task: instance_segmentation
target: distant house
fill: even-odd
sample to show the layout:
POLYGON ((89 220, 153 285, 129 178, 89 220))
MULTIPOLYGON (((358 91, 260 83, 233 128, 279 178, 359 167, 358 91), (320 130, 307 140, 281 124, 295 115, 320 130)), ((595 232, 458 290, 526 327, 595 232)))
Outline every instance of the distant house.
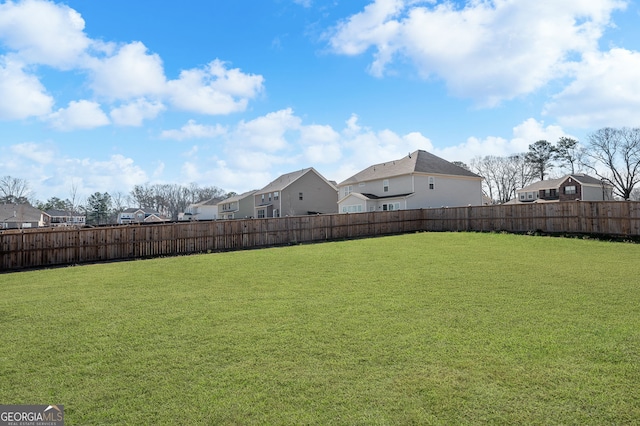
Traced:
POLYGON ((218 204, 224 199, 217 197, 187 206, 183 214, 179 215, 178 220, 183 220, 187 221, 196 220, 213 220, 218 219, 218 204))
POLYGON ((260 218, 330 213, 337 213, 337 190, 336 186, 311 167, 282 175, 263 188, 253 193, 255 217, 260 218))
POLYGON ((86 225, 86 215, 76 212, 55 209, 51 209, 44 212, 50 216, 50 226, 54 227, 58 227, 71 226, 81 227, 86 225))
POLYGON ((0 204, 0 229, 21 229, 43 227, 49 226, 51 218, 48 214, 37 209, 28 204, 0 204))
POLYGON ((151 209, 133 208, 128 208, 118 214, 117 221, 118 224, 152 223, 165 222, 169 220, 160 213, 156 211, 151 209))
POLYGON ((534 183, 516 191, 516 199, 511 203, 552 202, 573 201, 577 200, 586 201, 608 201, 613 200, 613 189, 612 185, 602 180, 594 178, 585 174, 571 174, 557 179, 545 180, 534 183))
POLYGON ((428 208, 447 206, 483 205, 482 178, 476 174, 423 150, 417 150, 402 158, 370 166, 339 184, 339 213, 347 213, 428 208))
POLYGON ((233 196, 223 200, 218 203, 218 214, 220 219, 233 219, 248 218, 254 216, 254 200, 253 196, 257 190, 252 190, 239 195, 233 196))

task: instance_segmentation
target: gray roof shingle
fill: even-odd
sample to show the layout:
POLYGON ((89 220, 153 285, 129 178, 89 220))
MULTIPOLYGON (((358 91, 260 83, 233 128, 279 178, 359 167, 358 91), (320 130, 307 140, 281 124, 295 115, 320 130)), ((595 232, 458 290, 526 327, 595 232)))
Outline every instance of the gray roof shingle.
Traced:
POLYGON ((328 185, 335 186, 331 181, 329 181, 325 178, 318 172, 312 167, 284 174, 280 176, 266 186, 256 192, 257 194, 283 190, 295 181, 307 173, 312 172, 325 181, 328 185))
POLYGON ((27 222, 40 222, 43 212, 27 204, 0 204, 0 223, 4 222, 8 223, 27 222))
POLYGON ((420 173, 482 178, 476 174, 423 150, 417 150, 400 159, 377 164, 369 167, 340 183, 340 186, 347 184, 362 182, 416 173, 420 173))

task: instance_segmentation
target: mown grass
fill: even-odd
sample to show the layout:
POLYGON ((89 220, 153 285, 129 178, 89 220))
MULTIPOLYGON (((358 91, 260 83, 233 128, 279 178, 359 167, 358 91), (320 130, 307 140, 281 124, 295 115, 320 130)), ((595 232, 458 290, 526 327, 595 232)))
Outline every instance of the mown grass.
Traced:
POLYGON ((631 424, 640 422, 640 245, 585 240, 491 234, 449 233, 423 233, 409 235, 250 251, 95 265, 0 275, 0 404, 63 404, 68 425, 110 424, 631 424))

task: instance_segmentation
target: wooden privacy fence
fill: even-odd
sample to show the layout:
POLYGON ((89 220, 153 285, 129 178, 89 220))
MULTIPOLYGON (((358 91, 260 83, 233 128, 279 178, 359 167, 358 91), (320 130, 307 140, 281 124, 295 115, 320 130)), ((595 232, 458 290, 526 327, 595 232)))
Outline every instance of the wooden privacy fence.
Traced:
POLYGON ((325 241, 422 231, 491 231, 593 234, 636 237, 640 236, 640 202, 564 202, 558 203, 481 206, 306 216, 260 219, 251 219, 119 226, 73 229, 60 228, 0 231, 0 271, 82 263, 176 255, 202 252, 236 250, 308 242, 325 241))

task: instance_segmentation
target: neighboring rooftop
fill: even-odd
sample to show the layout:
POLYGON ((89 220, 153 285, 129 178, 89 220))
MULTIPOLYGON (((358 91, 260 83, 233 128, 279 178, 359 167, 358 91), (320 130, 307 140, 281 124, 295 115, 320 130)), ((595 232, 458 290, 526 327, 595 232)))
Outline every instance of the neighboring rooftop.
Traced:
POLYGON ((258 191, 255 192, 263 193, 277 191, 281 191, 303 176, 309 172, 313 172, 314 173, 326 181, 330 185, 335 186, 332 182, 327 180, 319 173, 312 167, 303 169, 282 175, 258 191))
POLYGON ((460 176, 480 178, 480 176, 466 169, 434 155, 426 151, 421 150, 417 150, 400 159, 377 164, 369 167, 342 182, 340 185, 362 182, 415 173, 419 173, 460 176))
MULTIPOLYGON (((519 192, 532 192, 541 190, 558 188, 566 179, 570 177, 584 185, 590 185, 599 187, 603 185, 603 181, 583 173, 578 173, 574 174, 566 175, 560 178, 540 181, 536 182, 516 191, 519 192)), ((609 186, 611 185, 605 182, 605 186, 609 186)))

